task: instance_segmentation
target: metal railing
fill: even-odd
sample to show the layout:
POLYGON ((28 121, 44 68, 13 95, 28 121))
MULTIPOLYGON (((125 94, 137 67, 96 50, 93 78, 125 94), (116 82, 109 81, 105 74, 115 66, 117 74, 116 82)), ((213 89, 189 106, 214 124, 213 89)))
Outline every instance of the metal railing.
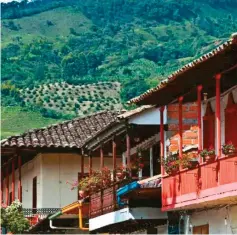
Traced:
POLYGON ((37 216, 42 219, 47 217, 49 215, 55 213, 61 209, 59 208, 23 208, 22 210, 25 217, 32 217, 37 216))

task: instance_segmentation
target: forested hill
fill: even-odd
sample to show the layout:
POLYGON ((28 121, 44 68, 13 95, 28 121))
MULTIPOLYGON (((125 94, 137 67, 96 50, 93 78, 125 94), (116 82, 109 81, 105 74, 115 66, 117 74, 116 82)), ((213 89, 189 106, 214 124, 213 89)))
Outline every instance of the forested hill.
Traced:
MULTIPOLYGON (((12 134, 20 130, 15 131, 11 120, 12 112, 26 112, 25 116, 37 113, 39 120, 43 115, 45 124, 55 122, 52 118, 63 119, 87 114, 107 108, 112 109, 121 108, 121 103, 141 93, 156 84, 167 75, 182 65, 192 60, 228 39, 231 33, 237 31, 237 0, 62 0, 36 0, 29 1, 2 3, 2 104, 5 108, 2 114, 3 125, 7 133, 2 135, 12 134)), ((32 121, 32 126, 21 124, 22 128, 36 127, 39 122, 32 121)))

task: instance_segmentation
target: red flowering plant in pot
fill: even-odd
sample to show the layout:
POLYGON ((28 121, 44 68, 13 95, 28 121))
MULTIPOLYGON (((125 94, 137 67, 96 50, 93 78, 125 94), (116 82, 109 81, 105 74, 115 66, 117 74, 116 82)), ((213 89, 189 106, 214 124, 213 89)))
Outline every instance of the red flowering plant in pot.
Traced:
POLYGON ((195 152, 190 152, 188 153, 183 153, 182 157, 183 158, 179 160, 179 161, 183 169, 184 168, 192 169, 196 167, 197 167, 199 163, 198 158, 198 154, 195 152))
POLYGON ((128 179, 129 179, 130 174, 129 173, 129 169, 126 167, 122 165, 121 165, 117 167, 116 170, 116 180, 118 181, 122 181, 128 179))
POLYGON ((208 149, 204 149, 198 153, 201 155, 199 156, 203 157, 205 162, 210 162, 214 161, 216 156, 215 154, 215 150, 211 145, 208 149))
POLYGON ((164 168, 165 172, 170 175, 173 174, 177 173, 179 170, 179 165, 180 163, 178 159, 178 154, 170 154, 170 155, 166 157, 168 158, 163 159, 161 163, 164 168))
POLYGON ((225 155, 231 155, 235 153, 236 151, 236 147, 231 143, 233 142, 229 142, 226 144, 222 145, 222 153, 225 155))

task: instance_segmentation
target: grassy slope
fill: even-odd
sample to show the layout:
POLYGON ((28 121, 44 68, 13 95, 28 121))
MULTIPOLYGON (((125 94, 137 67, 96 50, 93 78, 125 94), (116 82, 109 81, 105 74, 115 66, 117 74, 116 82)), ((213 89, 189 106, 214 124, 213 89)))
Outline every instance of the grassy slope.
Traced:
POLYGON ((9 22, 9 20, 3 20, 2 22, 3 26, 2 35, 2 40, 3 46, 7 44, 14 38, 18 36, 22 37, 22 41, 25 43, 31 42, 31 41, 39 36, 42 37, 46 37, 51 40, 57 43, 61 37, 62 39, 70 34, 70 28, 74 28, 77 33, 82 33, 88 30, 92 24, 89 19, 86 18, 81 12, 77 11, 71 7, 62 7, 37 14, 27 17, 22 17, 24 18, 10 20, 21 27, 18 31, 11 30, 4 26, 4 22, 9 22), (53 26, 47 26, 47 20, 52 22, 53 26))
POLYGON ((9 136, 20 134, 29 129, 42 127, 59 122, 62 120, 58 120, 49 118, 44 118, 40 113, 33 111, 23 111, 21 107, 15 106, 13 107, 2 107, 1 110, 2 117, 1 118, 1 139, 5 138, 9 136))

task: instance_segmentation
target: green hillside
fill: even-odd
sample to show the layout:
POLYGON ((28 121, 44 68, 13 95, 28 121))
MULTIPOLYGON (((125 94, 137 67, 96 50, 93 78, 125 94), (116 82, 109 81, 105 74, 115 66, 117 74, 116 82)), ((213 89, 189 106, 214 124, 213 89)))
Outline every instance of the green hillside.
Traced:
MULTIPOLYGON (((121 0, 103 0, 99 1, 89 0, 46 0, 29 2, 25 1, 20 2, 2 3, 2 107, 21 107, 25 110, 34 111, 47 118, 65 119, 105 109, 121 109, 121 103, 143 92, 157 83, 179 67, 213 48, 229 38, 230 34, 237 31, 237 2, 233 0, 145 0, 141 1, 121 0), (48 86, 56 87, 64 82, 73 88, 70 94, 66 92, 62 96, 52 92, 47 94, 40 92, 37 101, 34 92, 38 93, 41 87, 48 86), (98 93, 111 88, 99 88, 101 83, 122 84, 109 94, 104 96, 98 93), (82 86, 94 86, 98 96, 94 97, 89 87, 86 92, 87 96, 75 94, 74 90, 82 86), (26 92, 32 91, 32 95, 26 92), (98 106, 97 102, 103 104, 98 106), (72 103, 67 100, 74 100, 72 103)), ((2 133, 15 131, 14 126, 5 124, 5 129, 2 133)), ((34 128, 38 123, 33 121, 30 125, 34 128)), ((1 116, 5 119, 4 111, 1 116)))

